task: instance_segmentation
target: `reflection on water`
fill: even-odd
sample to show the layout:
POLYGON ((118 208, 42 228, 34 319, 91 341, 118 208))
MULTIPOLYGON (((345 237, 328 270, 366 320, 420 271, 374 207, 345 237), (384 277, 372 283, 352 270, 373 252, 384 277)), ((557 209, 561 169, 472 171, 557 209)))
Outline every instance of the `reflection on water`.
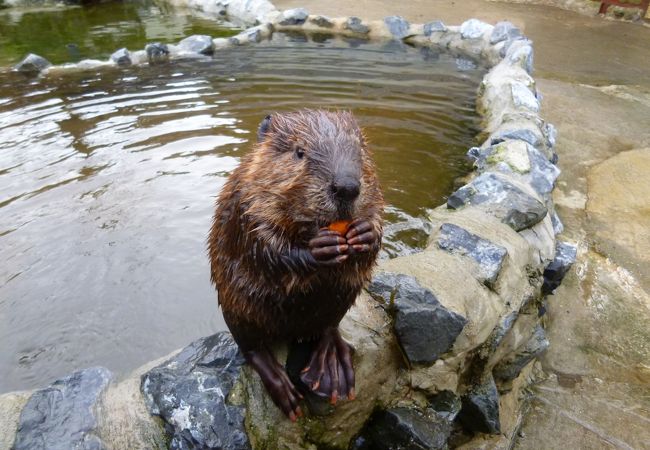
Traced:
POLYGON ((121 373, 224 327, 209 280, 205 243, 216 194, 254 138, 257 125, 267 112, 309 107, 349 108, 357 115, 373 147, 392 222, 387 233, 387 251, 392 254, 422 243, 422 236, 399 230, 421 222, 427 208, 440 204, 451 189, 453 179, 467 170, 462 158, 477 129, 473 107, 480 71, 461 63, 462 72, 453 58, 403 47, 352 43, 336 39, 316 44, 277 34, 272 42, 218 53, 214 58, 173 62, 167 65, 78 73, 30 80, 15 74, 0 75, 0 348, 0 392, 39 386, 76 368, 99 364, 121 373))
POLYGON ((131 50, 143 49, 146 43, 154 41, 174 43, 187 36, 194 34, 206 34, 214 37, 237 34, 237 30, 229 29, 214 20, 203 19, 178 10, 171 10, 169 6, 149 0, 123 0, 90 4, 83 7, 64 7, 18 8, 0 9, 0 67, 13 65, 28 53, 33 52, 45 57, 53 63, 75 62, 85 58, 107 59, 112 52, 125 46, 131 50))

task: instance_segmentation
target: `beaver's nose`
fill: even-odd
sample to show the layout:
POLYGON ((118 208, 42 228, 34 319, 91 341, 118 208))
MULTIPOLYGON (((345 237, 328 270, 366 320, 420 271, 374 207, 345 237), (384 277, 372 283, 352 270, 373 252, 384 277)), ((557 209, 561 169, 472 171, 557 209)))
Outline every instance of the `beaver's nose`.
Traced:
POLYGON ((347 176, 349 177, 343 177, 338 179, 333 182, 331 187, 333 195, 337 198, 344 201, 351 201, 355 200, 358 196, 360 192, 360 183, 356 178, 347 176))

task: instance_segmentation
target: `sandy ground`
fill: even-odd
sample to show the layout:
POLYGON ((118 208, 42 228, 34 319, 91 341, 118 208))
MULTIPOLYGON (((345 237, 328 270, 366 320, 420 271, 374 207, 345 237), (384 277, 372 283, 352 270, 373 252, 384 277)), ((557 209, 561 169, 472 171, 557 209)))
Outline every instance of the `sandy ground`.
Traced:
POLYGON ((476 0, 452 1, 412 0, 403 3, 386 0, 275 0, 278 8, 305 7, 312 13, 332 16, 357 15, 370 20, 396 14, 416 23, 439 19, 449 24, 459 24, 472 16, 492 23, 509 19, 535 41, 535 77, 543 97, 542 116, 558 128, 557 150, 562 171, 554 197, 566 230, 560 238, 579 244, 578 261, 561 286, 549 299, 548 330, 551 346, 542 361, 549 378, 532 389, 531 411, 524 423, 516 449, 563 449, 648 448, 650 441, 650 263, 650 85, 650 28, 639 24, 616 22, 550 7, 476 0))

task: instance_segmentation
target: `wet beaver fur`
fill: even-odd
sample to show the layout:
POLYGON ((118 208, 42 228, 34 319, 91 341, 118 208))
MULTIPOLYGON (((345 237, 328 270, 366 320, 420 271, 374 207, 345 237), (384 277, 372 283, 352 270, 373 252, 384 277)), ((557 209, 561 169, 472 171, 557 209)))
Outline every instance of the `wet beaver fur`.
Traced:
POLYGON ((211 275, 227 325, 249 364, 256 370, 272 399, 292 421, 303 414, 298 403, 302 396, 270 351, 269 345, 277 341, 314 340, 315 346, 308 364, 299 375, 306 386, 317 394, 329 397, 332 403, 343 397, 354 398, 354 375, 350 347, 339 335, 338 325, 371 275, 381 243, 383 199, 376 177, 373 162, 363 134, 352 113, 317 110, 302 110, 296 112, 267 116, 260 125, 257 144, 230 176, 220 193, 209 237, 209 255, 211 262, 211 275), (352 221, 345 234, 327 229, 328 224, 342 220, 352 221))

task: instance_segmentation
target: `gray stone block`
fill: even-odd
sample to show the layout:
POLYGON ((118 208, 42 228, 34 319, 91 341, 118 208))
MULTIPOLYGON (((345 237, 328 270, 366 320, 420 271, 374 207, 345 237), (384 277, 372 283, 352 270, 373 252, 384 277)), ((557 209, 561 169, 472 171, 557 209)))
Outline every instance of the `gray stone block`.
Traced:
POLYGON ((429 37, 432 33, 437 32, 446 32, 448 29, 444 24, 443 22, 438 20, 439 21, 435 21, 429 22, 425 24, 424 25, 423 31, 425 36, 429 37))
POLYGON ((209 55, 213 53, 213 41, 211 37, 206 35, 192 35, 180 41, 178 45, 181 50, 186 52, 202 54, 209 55))
POLYGON ((433 413, 421 412, 411 408, 403 407, 398 407, 375 413, 351 448, 355 450, 393 450, 397 449, 410 450, 424 450, 447 449, 447 442, 452 430, 451 423, 433 413))
POLYGON ((490 43, 493 44, 510 39, 515 38, 522 36, 521 30, 515 26, 511 22, 505 21, 501 21, 496 24, 494 28, 490 37, 490 43))
POLYGON ((13 450, 67 450, 71 449, 100 450, 105 448, 96 433, 97 422, 94 412, 101 394, 112 379, 111 372, 100 366, 79 371, 56 381, 46 388, 36 391, 27 402, 21 413, 14 444, 13 450))
POLYGON ((466 318, 444 307, 430 290, 422 287, 414 277, 402 274, 380 273, 373 278, 368 289, 373 298, 380 298, 389 308, 394 315, 394 329, 400 343, 406 355, 411 363, 430 364, 436 361, 443 354, 449 351, 467 322, 466 318))
POLYGON ((314 17, 309 21, 313 24, 323 28, 330 28, 334 27, 334 22, 332 22, 329 18, 324 16, 319 15, 314 17))
POLYGON ((462 407, 459 418, 464 427, 469 430, 483 433, 496 434, 500 433, 499 405, 499 395, 492 375, 487 375, 484 380, 474 386, 462 396, 462 407))
POLYGON ((166 44, 156 42, 145 45, 145 50, 149 63, 152 64, 164 62, 169 59, 169 50, 166 44))
POLYGON ((309 15, 306 9, 302 8, 294 8, 283 11, 281 15, 278 20, 278 24, 283 26, 300 25, 305 22, 309 15))
POLYGON ((113 53, 109 58, 119 66, 126 66, 132 63, 129 51, 125 48, 121 48, 113 53))
POLYGON ((538 200, 525 192, 502 176, 491 172, 485 172, 449 196, 447 203, 449 209, 458 209, 467 205, 485 205, 487 209, 504 223, 517 231, 529 228, 542 220, 547 214, 547 207, 538 200))
POLYGON ((481 38, 486 31, 491 27, 486 23, 476 19, 470 19, 461 24, 460 31, 462 39, 476 39, 481 38))
POLYGON ((348 30, 355 33, 365 34, 369 33, 369 27, 363 24, 360 18, 352 16, 348 18, 344 25, 344 29, 348 30))
POLYGON ((546 336, 544 329, 538 324, 535 328, 529 341, 520 349, 518 349, 515 353, 504 358, 494 367, 493 372, 494 378, 500 381, 505 382, 513 380, 520 375, 522 369, 534 359, 541 355, 548 348, 550 344, 546 336))
POLYGON ((20 62, 14 66, 14 70, 24 73, 33 74, 38 73, 52 64, 48 60, 38 55, 30 53, 20 62))
POLYGON ((560 285, 565 275, 576 260, 577 252, 577 246, 565 242, 557 241, 556 244, 556 250, 554 260, 544 269, 544 281, 542 287, 542 294, 545 295, 552 294, 556 288, 560 285))
POLYGON ((444 223, 441 227, 437 242, 438 247, 451 253, 458 254, 469 257, 475 261, 479 267, 479 279, 487 285, 493 285, 496 281, 507 253, 506 249, 476 235, 470 233, 466 230, 456 225, 448 223, 444 223))
POLYGON ((410 26, 409 22, 400 16, 389 16, 384 19, 384 22, 393 36, 398 39, 402 39, 409 35, 409 30, 410 26))
POLYGON ((244 426, 244 407, 230 404, 227 398, 240 375, 240 370, 244 360, 230 333, 222 332, 211 336, 197 340, 184 349, 176 356, 142 376, 141 389, 150 412, 161 417, 170 433, 171 439, 170 448, 185 449, 249 449, 250 445, 244 426))

